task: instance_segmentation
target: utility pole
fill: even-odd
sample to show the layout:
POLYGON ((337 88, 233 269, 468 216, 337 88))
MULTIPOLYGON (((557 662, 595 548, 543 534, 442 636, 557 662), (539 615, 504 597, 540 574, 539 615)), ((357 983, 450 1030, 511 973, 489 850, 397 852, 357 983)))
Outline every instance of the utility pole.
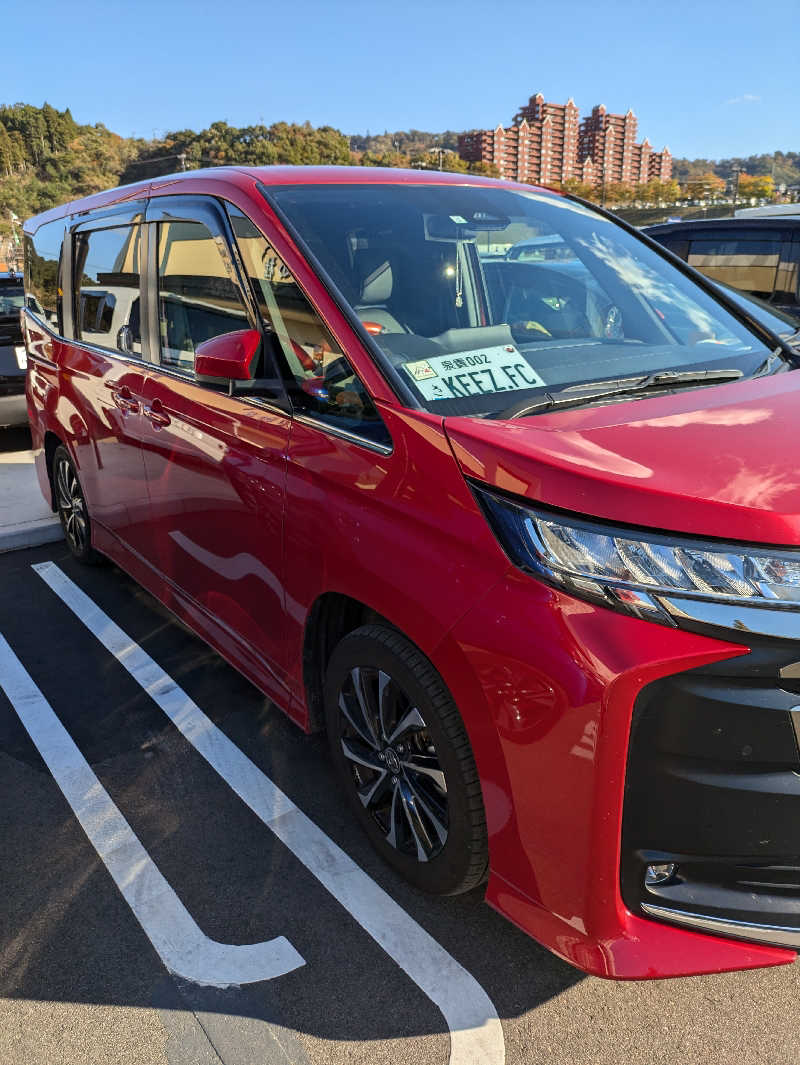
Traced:
POLYGON ((19 218, 10 208, 8 211, 11 223, 12 240, 9 246, 9 260, 13 255, 14 263, 14 270, 18 270, 19 260, 19 251, 20 241, 16 227, 19 222, 19 218))
POLYGON ((731 169, 733 176, 733 196, 732 215, 735 216, 739 190, 739 181, 742 168, 740 166, 734 165, 731 169))

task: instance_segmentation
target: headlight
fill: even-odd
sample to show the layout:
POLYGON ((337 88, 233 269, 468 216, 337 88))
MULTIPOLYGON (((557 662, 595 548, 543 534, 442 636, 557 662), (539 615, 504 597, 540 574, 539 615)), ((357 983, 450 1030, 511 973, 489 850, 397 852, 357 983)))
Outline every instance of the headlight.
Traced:
POLYGON ((623 529, 535 509, 476 487, 475 492, 498 538, 512 561, 523 569, 578 596, 644 618, 672 625, 688 621, 796 639, 800 638, 800 551, 747 547, 623 529))

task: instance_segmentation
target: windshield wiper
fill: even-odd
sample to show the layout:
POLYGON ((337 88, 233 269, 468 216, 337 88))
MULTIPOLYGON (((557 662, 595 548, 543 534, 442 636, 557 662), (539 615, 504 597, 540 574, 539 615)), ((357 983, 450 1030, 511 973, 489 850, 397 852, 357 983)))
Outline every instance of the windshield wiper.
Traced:
MULTIPOLYGON (((783 353, 779 348, 769 354, 750 376, 755 377, 766 376, 778 371, 775 370, 777 364, 786 365, 786 357, 783 353)), ((788 338, 787 343, 794 338, 788 338)), ((800 335, 800 330, 797 334, 800 335)))
POLYGON ((652 389, 669 389, 686 385, 714 384, 739 379, 745 375, 740 369, 730 368, 712 370, 660 371, 633 379, 625 378, 603 382, 603 387, 590 390, 577 386, 581 391, 576 394, 575 387, 563 390, 555 395, 548 393, 530 402, 522 401, 492 416, 499 420, 510 420, 550 410, 582 405, 609 398, 635 394, 652 389))

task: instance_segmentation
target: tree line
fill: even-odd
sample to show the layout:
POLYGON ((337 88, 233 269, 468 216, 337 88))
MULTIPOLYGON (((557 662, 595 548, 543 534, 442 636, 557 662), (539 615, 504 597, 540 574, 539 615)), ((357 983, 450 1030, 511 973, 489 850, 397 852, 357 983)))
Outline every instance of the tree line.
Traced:
MULTIPOLYGON (((349 136, 330 126, 280 122, 237 127, 219 121, 200 131, 178 130, 153 139, 123 138, 100 124, 78 125, 68 108, 61 112, 46 102, 42 107, 20 103, 0 106, 0 235, 10 233, 12 212, 20 220, 54 206, 116 185, 160 176, 183 169, 230 164, 255 165, 287 164, 354 165, 426 168, 498 176, 493 164, 467 163, 457 155, 457 132, 401 131, 349 136)), ((800 183, 800 152, 779 152, 722 161, 675 159, 675 181, 634 186, 589 187, 576 182, 567 183, 567 190, 612 207, 638 202, 675 202, 678 198, 707 199, 722 196, 733 172, 739 170, 739 197, 770 197, 773 182, 800 183)))

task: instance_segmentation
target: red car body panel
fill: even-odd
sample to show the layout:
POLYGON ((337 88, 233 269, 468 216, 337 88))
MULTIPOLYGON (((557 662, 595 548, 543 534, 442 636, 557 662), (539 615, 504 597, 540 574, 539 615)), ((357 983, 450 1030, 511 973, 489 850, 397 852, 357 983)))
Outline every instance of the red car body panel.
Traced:
POLYGON ((786 963, 795 952, 703 935, 632 915, 621 899, 619 863, 626 756, 634 700, 645 685, 659 677, 745 653, 747 648, 619 615, 555 591, 512 567, 491 531, 463 475, 550 505, 607 519, 696 534, 786 544, 800 537, 800 490, 786 445, 800 382, 785 375, 601 408, 555 413, 517 422, 448 418, 403 408, 349 323, 257 189, 258 184, 357 182, 459 183, 456 175, 338 168, 270 170, 198 172, 99 195, 40 216, 36 224, 118 202, 179 193, 222 197, 240 207, 271 240, 369 390, 393 441, 388 455, 325 432, 325 428, 164 375, 151 363, 133 367, 30 327, 28 397, 39 481, 50 499, 45 439, 63 441, 76 461, 92 515, 94 543, 214 646, 302 726, 311 727, 303 665, 309 618, 324 595, 350 595, 403 631, 438 668, 462 713, 479 771, 489 827, 489 903, 560 956, 592 974, 618 978, 670 976, 786 963))
POLYGON ((160 574, 168 575, 172 583, 227 630, 230 638, 243 640, 247 649, 280 684, 285 684, 286 643, 283 579, 283 527, 286 454, 291 418, 268 409, 247 405, 184 380, 150 371, 142 399, 159 420, 141 419, 144 462, 150 499, 144 555, 160 574))

